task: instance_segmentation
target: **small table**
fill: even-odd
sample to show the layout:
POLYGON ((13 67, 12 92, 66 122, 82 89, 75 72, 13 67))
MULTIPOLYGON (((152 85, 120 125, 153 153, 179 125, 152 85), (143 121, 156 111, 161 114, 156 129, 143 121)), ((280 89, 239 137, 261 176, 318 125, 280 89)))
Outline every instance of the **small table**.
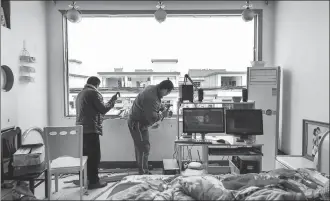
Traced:
POLYGON ((299 168, 302 168, 315 169, 313 161, 307 159, 302 156, 298 156, 282 155, 278 155, 276 158, 277 161, 286 168, 288 169, 295 170, 299 168))
POLYGON ((28 181, 29 183, 29 188, 33 194, 36 187, 37 187, 44 182, 45 182, 45 197, 48 198, 48 179, 47 175, 48 173, 46 168, 39 173, 27 174, 19 176, 9 176, 8 174, 4 174, 4 178, 1 180, 10 180, 17 181, 18 183, 22 181, 28 181), (44 178, 38 178, 43 174, 44 174, 44 178))
POLYGON ((223 154, 223 156, 260 156, 260 165, 259 169, 262 170, 262 148, 263 144, 249 144, 237 142, 234 142, 233 138, 230 138, 233 140, 227 140, 228 138, 224 137, 224 136, 216 138, 219 139, 225 139, 229 144, 218 143, 215 138, 210 136, 206 136, 206 140, 212 140, 212 144, 193 142, 194 141, 188 142, 183 142, 181 141, 185 139, 175 140, 175 144, 178 150, 178 159, 180 170, 181 172, 182 168, 182 147, 187 146, 201 146, 202 148, 202 161, 205 167, 205 171, 207 174, 207 170, 209 162, 209 148, 215 149, 220 147, 223 151, 225 149, 229 151, 233 148, 251 148, 251 150, 257 149, 260 153, 258 154, 244 154, 232 152, 233 153, 228 154, 229 152, 223 154))

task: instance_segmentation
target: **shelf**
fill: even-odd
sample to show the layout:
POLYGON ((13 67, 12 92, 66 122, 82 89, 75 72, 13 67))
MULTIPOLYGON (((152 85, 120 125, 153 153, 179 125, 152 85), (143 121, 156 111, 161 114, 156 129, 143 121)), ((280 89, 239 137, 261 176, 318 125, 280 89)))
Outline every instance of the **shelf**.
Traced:
POLYGON ((35 63, 36 61, 35 57, 27 56, 22 55, 22 56, 19 57, 19 58, 21 62, 30 63, 35 63))
POLYGON ((26 66, 22 65, 21 67, 20 65, 20 71, 25 72, 31 73, 35 73, 36 72, 34 67, 26 66))
POLYGON ((19 79, 21 82, 34 82, 34 78, 30 76, 20 76, 19 79))

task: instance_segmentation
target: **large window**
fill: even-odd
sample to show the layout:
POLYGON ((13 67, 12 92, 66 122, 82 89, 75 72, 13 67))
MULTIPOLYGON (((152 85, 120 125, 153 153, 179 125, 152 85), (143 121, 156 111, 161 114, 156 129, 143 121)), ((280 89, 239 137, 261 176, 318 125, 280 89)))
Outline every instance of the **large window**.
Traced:
MULTIPOLYGON (((240 15, 170 15, 164 23, 159 23, 150 15, 109 16, 85 15, 81 22, 76 24, 65 22, 65 45, 67 49, 65 78, 66 116, 75 116, 75 98, 86 82, 88 76, 99 76, 102 82, 100 89, 106 102, 116 91, 121 91, 121 99, 115 104, 115 109, 110 111, 107 115, 117 116, 124 115, 127 111, 138 92, 148 85, 154 85, 165 79, 170 79, 177 88, 183 81, 184 74, 188 74, 197 85, 205 89, 205 101, 219 101, 229 99, 233 96, 240 96, 242 87, 246 85, 246 69, 250 62, 258 58, 260 40, 258 40, 258 24, 255 19, 250 22, 244 22, 240 15)), ((175 102, 178 98, 178 92, 176 88, 164 101, 175 102)))

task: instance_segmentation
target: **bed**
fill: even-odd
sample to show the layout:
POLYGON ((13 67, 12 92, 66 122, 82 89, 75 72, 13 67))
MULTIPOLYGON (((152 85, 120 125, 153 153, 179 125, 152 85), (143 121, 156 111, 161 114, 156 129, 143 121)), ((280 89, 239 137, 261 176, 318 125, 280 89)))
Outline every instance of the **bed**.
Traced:
POLYGON ((254 173, 239 175, 235 174, 215 175, 202 174, 196 175, 177 175, 173 176, 165 175, 134 175, 128 176, 114 186, 109 193, 107 200, 329 200, 329 177, 325 182, 321 182, 313 177, 314 171, 307 169, 290 170, 286 169, 278 169, 263 173, 256 174, 254 173))
MULTIPOLYGON (((132 175, 126 177, 115 185, 108 193, 107 200, 314 200, 329 200, 329 175, 325 175, 311 169, 302 168, 297 170, 281 169, 283 168, 257 174, 256 173, 242 174, 232 174, 214 175, 206 174, 202 171, 192 170, 187 169, 180 175, 132 175)), ((319 159, 316 167, 318 171, 329 173, 329 134, 328 137, 321 141, 319 147, 319 159)))

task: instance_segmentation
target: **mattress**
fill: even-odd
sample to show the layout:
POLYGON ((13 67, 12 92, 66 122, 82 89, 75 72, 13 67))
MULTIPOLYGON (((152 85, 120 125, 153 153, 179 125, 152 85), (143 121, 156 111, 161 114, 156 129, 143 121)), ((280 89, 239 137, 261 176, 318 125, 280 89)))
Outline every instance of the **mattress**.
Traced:
POLYGON ((234 174, 212 175, 205 174, 184 176, 182 175, 171 176, 167 175, 151 175, 128 176, 118 183, 106 200, 329 200, 329 194, 325 193, 329 186, 329 181, 325 187, 312 181, 311 175, 306 174, 306 171, 298 170, 277 169, 266 173, 253 173, 241 175, 234 174))

